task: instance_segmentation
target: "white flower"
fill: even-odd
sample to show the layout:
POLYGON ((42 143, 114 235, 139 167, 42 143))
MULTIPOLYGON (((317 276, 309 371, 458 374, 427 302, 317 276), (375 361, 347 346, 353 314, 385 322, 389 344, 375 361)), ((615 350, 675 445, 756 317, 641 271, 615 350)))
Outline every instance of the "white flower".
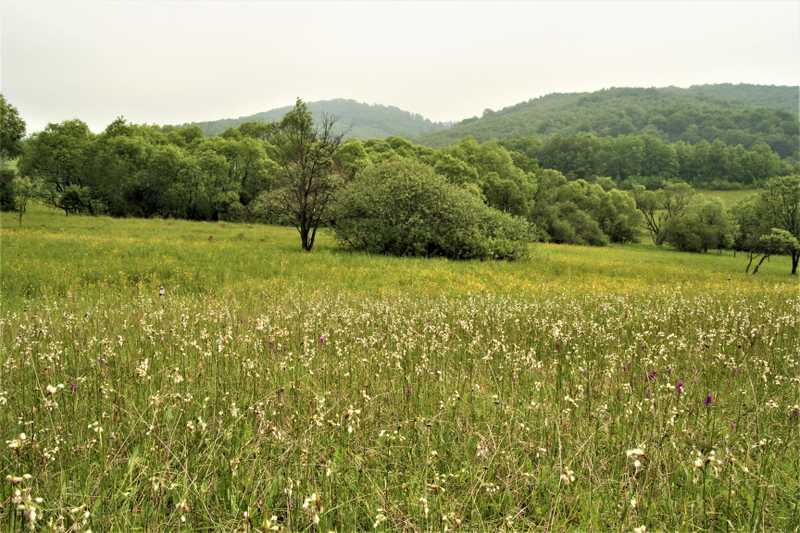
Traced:
POLYGON ((561 482, 567 485, 575 481, 576 477, 574 471, 567 467, 564 470, 560 477, 561 482))
POLYGON ((18 449, 24 446, 27 439, 27 435, 23 432, 18 435, 18 437, 9 441, 6 441, 6 443, 10 449, 18 449))
POLYGON ((627 458, 632 459, 638 459, 645 456, 645 452, 643 448, 634 448, 626 451, 626 454, 627 458))
POLYGON ((149 358, 145 358, 137 367, 135 371, 136 375, 141 378, 147 377, 149 369, 149 358))

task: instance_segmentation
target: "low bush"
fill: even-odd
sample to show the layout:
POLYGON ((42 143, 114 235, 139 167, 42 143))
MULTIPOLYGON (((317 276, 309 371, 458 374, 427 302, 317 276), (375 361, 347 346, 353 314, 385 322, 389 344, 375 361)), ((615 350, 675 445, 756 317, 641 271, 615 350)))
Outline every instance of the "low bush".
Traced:
POLYGON ((339 192, 334 216, 337 239, 353 249, 376 253, 403 256, 438 256, 456 259, 517 259, 525 256, 532 231, 530 224, 522 219, 486 206, 482 199, 466 189, 449 183, 429 166, 411 160, 398 160, 379 164, 369 168, 339 192))

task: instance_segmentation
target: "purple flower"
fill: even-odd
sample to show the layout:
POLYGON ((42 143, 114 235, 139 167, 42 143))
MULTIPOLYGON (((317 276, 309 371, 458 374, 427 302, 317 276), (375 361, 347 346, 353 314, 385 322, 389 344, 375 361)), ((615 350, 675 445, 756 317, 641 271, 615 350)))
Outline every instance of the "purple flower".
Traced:
POLYGON ((320 335, 319 340, 320 345, 325 345, 327 339, 326 335, 322 334, 324 335, 320 335))
POLYGON ((704 405, 707 407, 711 405, 713 403, 714 399, 712 394, 710 393, 708 393, 704 401, 704 405))
POLYGON ((71 390, 72 394, 75 394, 77 391, 77 385, 76 383, 72 383, 71 386, 71 390))
POLYGON ((681 378, 676 382, 675 387, 675 389, 676 393, 681 394, 684 392, 684 382, 681 378))
POLYGON ((649 373, 648 371, 647 377, 648 381, 653 381, 655 380, 657 376, 657 372, 655 371, 650 371, 649 373))

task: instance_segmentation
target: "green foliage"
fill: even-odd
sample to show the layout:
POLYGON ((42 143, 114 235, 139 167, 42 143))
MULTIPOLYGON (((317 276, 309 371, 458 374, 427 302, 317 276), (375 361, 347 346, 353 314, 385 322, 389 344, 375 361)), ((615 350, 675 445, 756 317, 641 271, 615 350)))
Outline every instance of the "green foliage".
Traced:
POLYGON ((796 275, 800 261, 800 249, 792 243, 800 241, 800 176, 795 175, 772 178, 767 182, 765 187, 756 197, 747 199, 736 206, 734 212, 740 228, 736 241, 737 248, 751 252, 750 258, 751 262, 754 253, 761 253, 763 259, 775 253, 785 253, 791 257, 791 273, 796 275))
MULTIPOLYGON (((800 126, 798 122, 798 87, 766 87, 763 97, 756 97, 763 86, 711 86, 681 89, 673 87, 661 88, 614 88, 588 93, 551 94, 458 123, 449 129, 423 136, 423 141, 433 145, 441 145, 471 136, 481 141, 522 137, 560 135, 569 137, 581 133, 591 133, 608 137, 649 132, 668 142, 684 141, 692 144, 704 141, 712 142, 719 140, 731 146, 740 145, 750 147, 764 142, 782 157, 794 156, 800 145, 800 126)), ((569 174, 569 169, 556 167, 569 174)))
POLYGON ((696 198, 687 207, 668 219, 663 228, 663 242, 669 243, 681 251, 698 252, 706 252, 711 249, 723 249, 730 248, 733 244, 736 230, 734 222, 719 200, 696 198))
POLYGON ((25 135, 26 125, 19 115, 18 110, 6 100, 4 96, 0 93, 0 168, 3 165, 6 159, 12 159, 18 156, 22 153, 22 146, 21 141, 25 135))
MULTIPOLYGON (((237 131, 228 136, 206 139, 198 127, 164 127, 130 124, 118 117, 100 135, 93 135, 81 121, 71 121, 50 125, 27 142, 20 166, 22 172, 41 180, 48 192, 48 201, 55 206, 67 205, 69 210, 77 209, 83 212, 107 212, 114 216, 159 216, 208 220, 253 218, 247 206, 260 194, 272 187, 279 168, 267 153, 274 148, 266 141, 237 131), (70 199, 62 201, 69 188, 70 199)), ((249 133, 252 128, 246 127, 242 130, 249 133)))
POLYGON ((598 245, 604 245, 610 242, 624 243, 638 241, 638 228, 641 223, 641 218, 630 195, 625 192, 617 190, 606 190, 601 185, 587 182, 583 180, 569 181, 560 173, 554 170, 539 171, 537 187, 531 219, 540 228, 546 232, 547 238, 553 242, 598 245))
POLYGON ((474 193, 449 183, 429 166, 413 161, 400 160, 378 164, 366 170, 340 192, 335 217, 336 237, 351 248, 375 253, 404 256, 445 257, 456 259, 491 258, 516 259, 525 256, 530 230, 526 221, 487 207, 474 193))
POLYGON ((23 217, 31 200, 39 196, 39 188, 37 183, 26 177, 17 176, 12 180, 10 189, 13 200, 13 206, 18 214, 18 221, 21 226, 23 217))
POLYGON ((20 174, 38 178, 57 193, 63 193, 69 186, 84 186, 86 179, 86 160, 93 136, 87 125, 79 120, 71 120, 56 124, 50 124, 41 132, 34 134, 26 141, 19 165, 20 174))
POLYGON ((573 135, 554 135, 538 142, 521 143, 517 140, 503 141, 505 147, 526 146, 524 156, 544 167, 558 170, 571 178, 589 179, 601 176, 612 176, 619 184, 646 184, 650 179, 657 188, 662 182, 677 178, 704 188, 734 188, 748 186, 779 174, 793 165, 788 161, 784 161, 766 144, 758 143, 748 149, 740 145, 729 145, 719 140, 709 143, 704 140, 694 145, 682 141, 670 144, 651 133, 622 135, 617 137, 599 137, 593 134, 580 133, 573 135))
MULTIPOLYGON (((447 124, 433 122, 417 114, 407 112, 393 106, 373 105, 346 99, 334 99, 307 103, 307 107, 317 125, 322 123, 323 115, 333 116, 337 118, 336 134, 342 134, 346 138, 382 138, 394 136, 413 137, 428 133, 445 129, 447 124)), ((225 119, 194 123, 207 135, 219 135, 231 128, 236 128, 245 123, 267 123, 278 122, 293 109, 291 105, 233 119, 225 119)))
POLYGON ((762 235, 759 241, 759 247, 768 254, 773 255, 787 255, 792 256, 800 251, 800 240, 787 230, 776 228, 772 228, 769 233, 762 235))
POLYGON ((666 226, 683 214, 696 194, 695 190, 688 184, 681 182, 669 182, 664 188, 654 191, 648 190, 641 186, 634 187, 633 194, 636 207, 642 214, 647 229, 654 244, 660 245, 664 242, 666 226))
POLYGON ((516 166, 510 152, 498 143, 494 142, 480 144, 471 138, 442 150, 446 154, 452 156, 474 169, 458 178, 450 167, 451 179, 457 183, 472 183, 472 176, 476 176, 487 205, 518 216, 528 217, 531 209, 531 202, 535 189, 535 177, 516 166))
POLYGON ((0 211, 14 211, 15 209, 14 195, 12 183, 16 176, 16 171, 9 168, 0 168, 0 211))
POLYGON ((67 215, 72 214, 99 214, 95 204, 93 203, 89 188, 74 184, 66 186, 59 197, 56 206, 64 210, 67 215))

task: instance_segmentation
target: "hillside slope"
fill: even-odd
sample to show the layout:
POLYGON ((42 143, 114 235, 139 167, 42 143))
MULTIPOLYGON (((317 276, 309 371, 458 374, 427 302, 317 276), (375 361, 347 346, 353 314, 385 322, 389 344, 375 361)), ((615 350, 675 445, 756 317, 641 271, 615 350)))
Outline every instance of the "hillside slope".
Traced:
POLYGON ((587 132, 611 136, 648 131, 654 132, 669 142, 683 140, 692 143, 720 139, 730 144, 752 145, 758 142, 766 142, 782 156, 789 156, 796 152, 800 142, 797 105, 798 87, 785 87, 722 84, 695 86, 685 89, 675 87, 657 88, 611 88, 589 93, 554 93, 496 111, 487 110, 481 118, 475 117, 460 122, 448 129, 423 136, 421 141, 433 145, 443 145, 469 136, 479 140, 587 132))
MULTIPOLYGON (((336 116, 342 130, 347 137, 368 138, 382 138, 392 136, 398 136, 415 138, 423 134, 446 129, 448 124, 433 122, 423 116, 405 111, 393 106, 375 105, 363 103, 348 99, 333 99, 306 103, 317 122, 325 114, 336 116)), ((229 128, 251 121, 272 122, 280 120, 293 106, 286 106, 267 111, 237 118, 192 123, 198 126, 208 135, 217 135, 229 128)))

